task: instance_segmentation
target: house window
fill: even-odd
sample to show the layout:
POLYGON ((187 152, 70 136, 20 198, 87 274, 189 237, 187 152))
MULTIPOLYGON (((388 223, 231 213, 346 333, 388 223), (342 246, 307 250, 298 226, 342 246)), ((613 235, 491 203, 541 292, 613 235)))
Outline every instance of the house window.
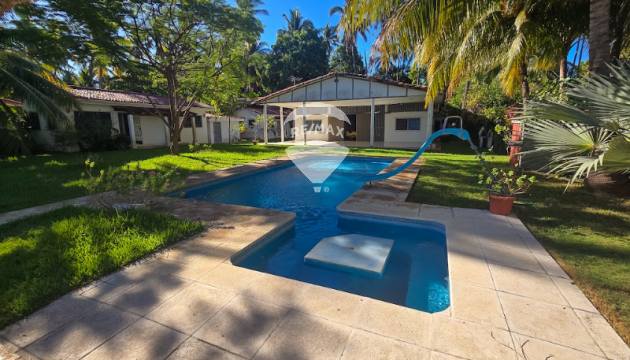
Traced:
POLYGON ((249 119, 251 120, 248 120, 248 124, 250 124, 247 126, 254 126, 256 122, 257 121, 253 119, 249 119))
POLYGON ((127 119, 128 115, 129 114, 123 113, 118 113, 118 121, 120 135, 121 134, 129 135, 129 123, 127 119))
POLYGON ((322 120, 306 120, 305 124, 307 127, 307 132, 323 133, 322 122, 322 120))
MULTIPOLYGON (((197 128, 201 128, 202 126, 202 120, 201 116, 194 116, 195 122, 195 127, 197 128)), ((192 128, 192 120, 193 116, 186 118, 186 120, 184 126, 186 128, 192 128)))
MULTIPOLYGON (((111 116, 109 112, 81 112, 75 111, 74 113, 75 129, 80 133, 89 134, 93 134, 97 132, 107 133, 111 133, 112 123, 111 116)), ((50 123, 48 128, 51 129, 50 123)))
POLYGON ((420 118, 397 118, 396 121, 396 130, 420 130, 420 118))
POLYGON ((38 113, 34 112, 28 112, 27 115, 27 122, 29 127, 33 130, 41 130, 41 126, 38 113))

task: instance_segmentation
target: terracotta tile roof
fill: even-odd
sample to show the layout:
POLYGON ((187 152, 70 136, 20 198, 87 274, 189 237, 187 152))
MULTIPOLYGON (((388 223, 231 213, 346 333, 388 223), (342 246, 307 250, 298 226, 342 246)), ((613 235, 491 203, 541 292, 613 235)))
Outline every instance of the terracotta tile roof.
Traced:
POLYGON ((399 86, 406 88, 416 89, 426 91, 428 88, 422 85, 417 85, 386 79, 376 76, 371 76, 360 74, 355 74, 339 72, 333 72, 320 76, 291 86, 259 98, 253 102, 253 104, 260 103, 260 102, 284 93, 312 83, 327 79, 333 77, 341 77, 362 79, 385 84, 399 86))
POLYGON ((0 102, 1 100, 5 105, 15 107, 22 107, 22 106, 21 102, 15 100, 3 98, 0 98, 0 102))
MULTIPOLYGON (((103 101, 145 104, 151 104, 151 102, 157 105, 169 105, 169 101, 168 96, 137 93, 135 92, 123 91, 107 90, 94 88, 74 86, 70 86, 70 92, 75 95, 78 99, 103 101), (148 96, 151 101, 146 97, 148 96)), ((195 102, 193 106, 201 108, 208 108, 212 109, 212 106, 199 102, 195 102)))

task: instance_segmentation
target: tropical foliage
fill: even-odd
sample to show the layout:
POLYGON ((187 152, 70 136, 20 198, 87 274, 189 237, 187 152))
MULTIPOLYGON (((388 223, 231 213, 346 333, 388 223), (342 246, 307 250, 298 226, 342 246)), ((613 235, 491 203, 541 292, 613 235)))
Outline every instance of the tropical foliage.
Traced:
POLYGON ((588 177, 590 173, 599 169, 609 172, 628 172, 630 168, 630 117, 630 69, 628 65, 616 66, 608 66, 609 70, 615 78, 594 74, 588 79, 581 79, 577 85, 571 85, 568 92, 569 100, 574 104, 543 101, 528 102, 522 118, 526 120, 525 129, 526 146, 532 149, 524 153, 526 160, 529 156, 535 160, 545 159, 544 168, 552 173, 571 175, 569 184, 582 177, 588 177))
POLYGON ((330 67, 331 71, 350 73, 366 74, 366 68, 364 64, 363 58, 358 51, 356 45, 352 44, 350 50, 345 46, 338 46, 333 52, 330 61, 330 67))

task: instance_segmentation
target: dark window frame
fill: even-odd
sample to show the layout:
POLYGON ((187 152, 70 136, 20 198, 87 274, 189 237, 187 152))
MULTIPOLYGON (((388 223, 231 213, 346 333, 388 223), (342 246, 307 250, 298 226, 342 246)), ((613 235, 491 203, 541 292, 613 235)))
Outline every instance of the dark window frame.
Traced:
POLYGON ((395 130, 398 131, 420 131, 421 129, 421 118, 419 117, 411 117, 409 118, 396 118, 395 126, 395 130), (411 128, 410 123, 412 121, 416 121, 417 119, 417 128, 411 128))

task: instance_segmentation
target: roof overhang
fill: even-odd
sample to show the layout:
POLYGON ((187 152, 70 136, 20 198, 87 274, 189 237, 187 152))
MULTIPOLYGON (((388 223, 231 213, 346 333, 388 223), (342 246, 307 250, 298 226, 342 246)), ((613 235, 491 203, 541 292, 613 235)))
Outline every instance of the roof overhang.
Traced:
POLYGON ((380 78, 361 75, 338 73, 332 73, 292 86, 256 100, 255 104, 262 104, 291 107, 297 107, 302 106, 304 102, 321 102, 337 106, 361 106, 370 105, 373 99, 376 105, 381 105, 416 102, 424 102, 426 97, 426 87, 387 80, 380 78))

